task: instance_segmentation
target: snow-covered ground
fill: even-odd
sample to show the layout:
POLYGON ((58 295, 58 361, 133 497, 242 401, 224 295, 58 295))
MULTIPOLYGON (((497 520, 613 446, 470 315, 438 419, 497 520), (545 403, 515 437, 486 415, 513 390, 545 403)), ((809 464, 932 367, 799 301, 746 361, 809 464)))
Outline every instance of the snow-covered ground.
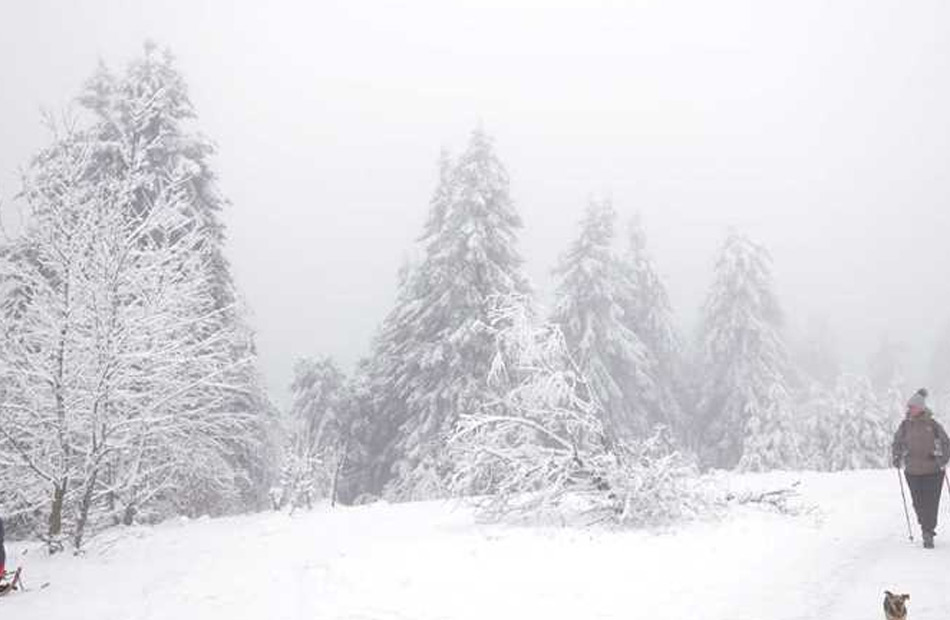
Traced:
POLYGON ((723 519, 698 522, 663 531, 615 532, 561 528, 527 528, 477 525, 469 509, 456 504, 428 503, 323 509, 291 516, 271 513, 242 517, 169 522, 156 527, 115 529, 93 540, 83 558, 64 555, 48 558, 37 545, 8 544, 12 564, 22 565, 28 591, 0 599, 1 617, 52 620, 176 620, 351 619, 355 620, 514 619, 618 619, 761 620, 882 618, 883 589, 910 593, 910 618, 915 620, 950 618, 950 534, 937 538, 937 550, 927 551, 908 541, 894 470, 834 474, 791 473, 735 477, 733 484, 772 487, 799 480, 803 500, 818 507, 811 515, 792 517, 749 507, 736 508, 723 519))

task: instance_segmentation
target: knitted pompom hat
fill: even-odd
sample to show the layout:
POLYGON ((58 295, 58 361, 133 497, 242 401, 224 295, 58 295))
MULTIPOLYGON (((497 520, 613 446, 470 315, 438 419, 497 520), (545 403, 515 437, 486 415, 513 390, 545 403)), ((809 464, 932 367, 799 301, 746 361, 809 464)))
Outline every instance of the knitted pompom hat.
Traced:
POLYGON ((926 408, 926 398, 928 394, 927 390, 925 388, 921 388, 908 400, 907 405, 909 407, 917 407, 922 409, 926 408))

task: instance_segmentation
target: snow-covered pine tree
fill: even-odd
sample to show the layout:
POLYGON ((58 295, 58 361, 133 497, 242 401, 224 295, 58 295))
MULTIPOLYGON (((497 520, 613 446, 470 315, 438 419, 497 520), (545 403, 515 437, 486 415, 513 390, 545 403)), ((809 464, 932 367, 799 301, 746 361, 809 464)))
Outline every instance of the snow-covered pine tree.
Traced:
POLYGON ((827 423, 831 412, 835 409, 834 388, 825 385, 813 379, 806 379, 804 384, 794 393, 796 413, 801 435, 800 447, 802 459, 801 468, 807 470, 824 470, 826 461, 825 448, 831 444, 831 430, 827 423))
POLYGON ((286 425, 288 437, 279 498, 276 502, 278 507, 286 505, 296 508, 303 506, 310 508, 318 497, 334 497, 336 473, 345 458, 349 422, 345 418, 345 377, 331 358, 299 360, 294 369, 294 379, 291 386, 292 400, 286 425))
POLYGON ((824 457, 822 469, 830 471, 886 467, 889 463, 889 452, 891 432, 887 427, 887 412, 874 392, 869 379, 858 375, 842 374, 839 378, 833 392, 831 406, 821 421, 827 430, 822 434, 828 441, 821 451, 824 457))
MULTIPOLYGON (((407 419, 408 381, 416 371, 418 360, 413 357, 424 347, 423 332, 417 331, 416 317, 420 304, 428 292, 428 285, 419 260, 412 262, 405 260, 398 271, 395 303, 374 337, 371 356, 365 363, 365 380, 369 393, 363 404, 371 412, 366 416, 369 421, 362 430, 361 442, 365 450, 353 465, 360 472, 351 476, 358 486, 353 491, 354 498, 363 500, 381 495, 385 487, 393 478, 393 467, 398 458, 395 442, 400 427, 407 419)), ((418 241, 424 253, 426 245, 442 234, 446 214, 454 199, 455 191, 454 165, 448 152, 444 149, 440 153, 437 186, 431 198, 424 230, 418 241)))
POLYGON ((170 50, 159 50, 155 43, 147 41, 144 48, 144 55, 130 63, 122 75, 116 76, 102 63, 87 82, 78 100, 96 119, 89 133, 97 146, 94 175, 124 177, 130 181, 134 195, 129 202, 128 217, 141 218, 146 216, 154 199, 173 178, 183 185, 181 189, 186 198, 181 205, 194 225, 204 230, 211 257, 209 263, 216 303, 219 308, 233 307, 236 297, 228 263, 223 253, 224 229, 219 216, 227 202, 217 189, 216 178, 210 164, 216 148, 207 139, 188 130, 188 124, 198 117, 189 98, 185 81, 175 66, 170 50))
POLYGON ((802 428, 790 393, 780 383, 773 383, 764 400, 750 401, 747 406, 741 457, 738 464, 739 469, 745 471, 767 471, 779 469, 796 469, 801 467, 804 462, 802 428))
POLYGON ((557 282, 551 322, 559 326, 564 335, 571 356, 577 363, 582 374, 590 380, 595 396, 601 403, 605 429, 613 441, 646 435, 650 427, 648 406, 657 404, 658 386, 654 383, 656 369, 654 361, 637 335, 624 320, 623 304, 633 296, 632 282, 628 280, 612 248, 616 214, 610 202, 591 200, 580 226, 580 234, 561 258, 554 272, 557 282))
POLYGON ((343 440, 345 448, 343 456, 334 472, 331 497, 344 504, 362 503, 368 497, 367 490, 372 488, 373 461, 376 456, 373 451, 375 411, 370 376, 372 365, 368 357, 358 362, 346 385, 341 405, 342 411, 342 418, 346 421, 343 440))
POLYGON ((508 174, 495 154, 490 138, 480 129, 476 129, 451 172, 443 162, 441 178, 426 227, 424 256, 407 280, 377 342, 373 382, 378 408, 377 418, 385 448, 380 463, 381 481, 389 477, 388 494, 400 498, 426 497, 442 493, 452 465, 444 456, 445 444, 460 415, 480 407, 485 399, 486 381, 494 349, 491 336, 486 333, 490 298, 529 290, 521 269, 522 260, 516 249, 516 232, 522 224, 510 198, 508 174))
POLYGON ((687 424, 682 408, 683 399, 680 395, 687 392, 683 374, 683 353, 680 339, 674 324, 672 308, 667 291, 646 249, 646 236, 640 222, 640 218, 637 214, 629 223, 627 237, 628 245, 622 257, 622 268, 628 282, 621 290, 620 306, 623 310, 622 322, 631 331, 636 334, 645 347, 649 362, 644 369, 644 373, 652 373, 648 383, 656 388, 652 391, 646 390, 642 399, 649 424, 669 426, 679 437, 687 438, 687 424))
POLYGON ((786 351, 780 331, 782 318, 779 305, 773 291, 769 255, 765 249, 737 233, 730 232, 717 260, 714 283, 706 302, 700 330, 703 380, 698 407, 702 432, 698 451, 706 467, 734 468, 742 459, 749 436, 760 424, 749 425, 750 420, 766 416, 772 421, 769 426, 783 435, 779 438, 772 437, 771 442, 783 441, 791 446, 798 442, 794 436, 784 436, 785 422, 781 419, 789 411, 775 400, 777 396, 787 394, 786 379, 789 371, 786 351))

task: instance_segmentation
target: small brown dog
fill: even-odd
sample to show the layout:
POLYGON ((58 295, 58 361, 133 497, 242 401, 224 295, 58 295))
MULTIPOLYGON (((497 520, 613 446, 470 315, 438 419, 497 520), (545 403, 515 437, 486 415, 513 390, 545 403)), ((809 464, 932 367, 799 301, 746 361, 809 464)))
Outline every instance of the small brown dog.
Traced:
POLYGON ((907 594, 894 594, 889 591, 885 591, 885 595, 883 604, 886 620, 906 620, 907 616, 907 609, 905 603, 911 597, 907 594))

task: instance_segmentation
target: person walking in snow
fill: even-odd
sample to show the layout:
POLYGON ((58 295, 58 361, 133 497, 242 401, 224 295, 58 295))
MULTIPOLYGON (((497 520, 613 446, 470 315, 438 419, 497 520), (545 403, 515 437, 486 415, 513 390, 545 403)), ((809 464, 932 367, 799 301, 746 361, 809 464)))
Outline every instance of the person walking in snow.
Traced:
POLYGON ((911 492, 913 506, 918 518, 925 548, 933 548, 940 499, 947 464, 950 459, 950 439, 942 425, 933 418, 933 414, 926 405, 927 389, 921 388, 908 401, 906 415, 895 434, 892 446, 892 461, 894 466, 899 468, 903 464, 905 477, 911 492))

